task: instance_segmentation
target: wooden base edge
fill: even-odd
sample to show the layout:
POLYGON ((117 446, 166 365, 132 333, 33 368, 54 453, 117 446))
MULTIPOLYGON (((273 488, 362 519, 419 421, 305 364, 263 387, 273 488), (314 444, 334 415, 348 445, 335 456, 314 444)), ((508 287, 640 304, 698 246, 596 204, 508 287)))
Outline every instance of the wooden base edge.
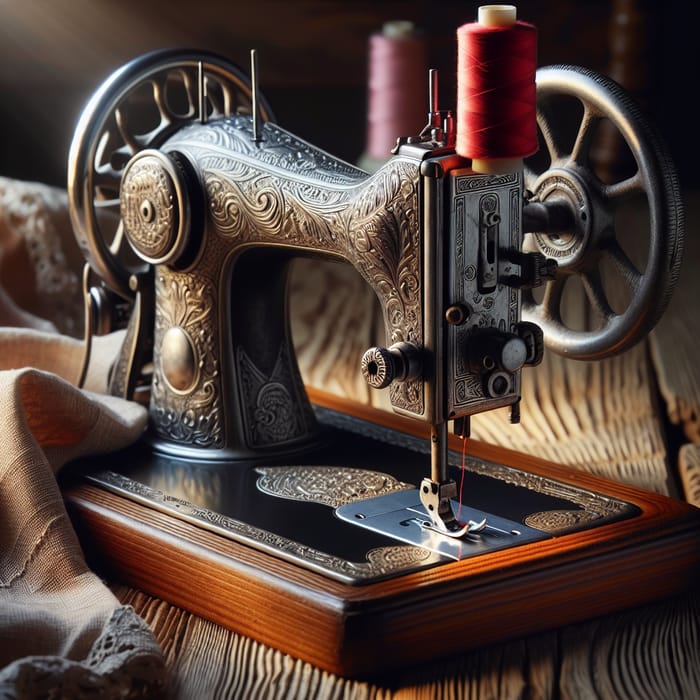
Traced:
POLYGON ((640 516, 559 537, 365 585, 346 585, 81 481, 64 490, 65 501, 91 564, 105 576, 120 581, 327 671, 344 677, 367 678, 410 664, 420 663, 581 621, 675 595, 697 585, 700 575, 700 510, 685 503, 579 473, 529 457, 473 443, 470 453, 480 456, 592 488, 638 505, 640 516))

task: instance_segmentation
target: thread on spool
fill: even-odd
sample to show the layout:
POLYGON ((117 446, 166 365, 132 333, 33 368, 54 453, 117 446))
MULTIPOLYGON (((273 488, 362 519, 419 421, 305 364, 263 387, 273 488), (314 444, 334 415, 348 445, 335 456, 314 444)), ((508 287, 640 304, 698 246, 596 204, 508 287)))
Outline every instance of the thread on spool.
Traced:
POLYGON ((398 137, 417 135, 424 124, 427 112, 425 91, 426 59, 426 48, 425 39, 412 22, 398 20, 385 23, 381 33, 375 33, 369 37, 368 54, 367 131, 365 152, 362 157, 366 162, 375 161, 377 166, 388 159, 398 137))
POLYGON ((506 172, 522 166, 522 159, 536 152, 538 148, 536 118, 536 90, 535 79, 537 55, 537 29, 532 25, 515 19, 513 6, 488 6, 487 20, 463 25, 457 29, 458 49, 458 77, 456 150, 459 155, 472 159, 472 169, 484 172, 506 172), (514 14, 489 11, 509 7, 514 14))

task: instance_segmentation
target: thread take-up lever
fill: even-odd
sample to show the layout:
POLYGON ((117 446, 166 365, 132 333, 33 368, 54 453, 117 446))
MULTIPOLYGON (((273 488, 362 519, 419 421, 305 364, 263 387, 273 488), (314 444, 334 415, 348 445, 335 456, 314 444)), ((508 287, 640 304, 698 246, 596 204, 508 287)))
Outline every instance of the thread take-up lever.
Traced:
POLYGON ((421 141, 431 141, 444 146, 450 146, 454 145, 455 139, 455 127, 454 118, 451 110, 440 110, 438 106, 438 69, 429 69, 428 102, 429 102, 428 121, 420 134, 421 141))

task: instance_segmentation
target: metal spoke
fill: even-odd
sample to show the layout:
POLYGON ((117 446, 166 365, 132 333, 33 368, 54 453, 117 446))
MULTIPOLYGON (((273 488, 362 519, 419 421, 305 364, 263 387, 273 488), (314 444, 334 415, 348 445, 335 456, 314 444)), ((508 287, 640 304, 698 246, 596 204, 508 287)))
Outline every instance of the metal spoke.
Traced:
POLYGON ((212 116, 217 116, 231 113, 235 111, 235 99, 233 94, 223 86, 209 76, 205 76, 205 82, 208 102, 212 105, 212 116), (211 83, 215 83, 221 91, 223 98, 223 102, 218 99, 217 91, 212 90, 211 83))
POLYGON ((124 227, 122 221, 120 220, 114 237, 109 247, 110 252, 115 256, 119 257, 122 250, 125 245, 126 238, 124 234, 124 227))
POLYGON ((638 170, 634 175, 619 182, 609 184, 604 187, 603 193, 606 199, 611 200, 623 200, 639 194, 646 195, 645 183, 641 174, 638 170))
POLYGON ((112 210, 118 214, 120 210, 120 201, 118 195, 117 197, 107 198, 103 197, 97 198, 96 196, 94 203, 95 208, 100 211, 108 211, 112 210))
POLYGON ((167 76, 174 82, 176 78, 183 88, 187 101, 187 111, 183 114, 176 114, 170 109, 170 116, 174 122, 178 122, 182 120, 191 121, 196 114, 198 101, 197 98, 197 79, 192 80, 192 71, 182 68, 167 76))
POLYGON ((557 136, 553 126, 556 122, 556 116, 548 103, 540 103, 537 109, 537 122, 551 161, 554 162, 561 159, 566 153, 557 140, 557 136))
POLYGON ((640 272, 616 239, 610 239, 603 249, 615 266, 630 289, 633 293, 638 291, 643 281, 643 274, 640 272))
POLYGON ((94 170, 106 171, 113 166, 115 154, 123 154, 125 161, 133 155, 133 150, 119 138, 119 128, 115 121, 115 115, 111 114, 107 120, 100 136, 95 150, 94 165, 94 170))
POLYGON ((616 315, 609 303, 598 267, 597 266, 581 273, 581 281, 588 299, 592 306, 600 315, 606 325, 610 322, 612 318, 616 315))
POLYGON ((94 188, 101 191, 105 191, 117 193, 119 192, 121 177, 121 170, 117 170, 109 164, 94 169, 92 183, 94 188))
POLYGON ((549 321, 562 324, 561 311, 561 302, 566 280, 565 276, 560 276, 555 279, 547 283, 545 287, 543 299, 540 305, 543 318, 549 321))
POLYGON ((162 74, 150 81, 152 86, 154 104, 158 110, 161 118, 160 124, 150 133, 158 133, 168 127, 172 122, 173 114, 167 104, 166 91, 166 86, 167 74, 162 74))
POLYGON ((142 148, 136 135, 130 129, 128 123, 127 111, 120 106, 114 110, 114 117, 117 128, 123 142, 130 150, 133 155, 142 148))
POLYGON ((573 161, 579 165, 584 166, 588 164, 593 140, 598 126, 600 122, 600 116, 594 113, 588 105, 584 105, 584 110, 581 122, 576 137, 571 156, 573 161))

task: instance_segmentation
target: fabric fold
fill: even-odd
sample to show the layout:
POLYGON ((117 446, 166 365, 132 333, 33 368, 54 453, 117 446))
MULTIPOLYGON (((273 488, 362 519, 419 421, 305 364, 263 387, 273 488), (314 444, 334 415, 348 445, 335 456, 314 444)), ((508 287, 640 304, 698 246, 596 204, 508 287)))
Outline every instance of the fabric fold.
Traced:
MULTIPOLYGON (((140 405, 91 390, 79 389, 71 383, 72 368, 79 365, 82 344, 55 334, 0 328, 0 592, 0 698, 71 697, 153 697, 160 694, 164 685, 164 666, 160 650, 148 626, 128 606, 122 606, 109 589, 87 565, 78 539, 69 519, 56 478, 62 466, 79 457, 99 455, 128 446, 139 438, 147 424, 147 411, 140 405)), ((93 377, 93 386, 101 386, 105 380, 93 377)))

